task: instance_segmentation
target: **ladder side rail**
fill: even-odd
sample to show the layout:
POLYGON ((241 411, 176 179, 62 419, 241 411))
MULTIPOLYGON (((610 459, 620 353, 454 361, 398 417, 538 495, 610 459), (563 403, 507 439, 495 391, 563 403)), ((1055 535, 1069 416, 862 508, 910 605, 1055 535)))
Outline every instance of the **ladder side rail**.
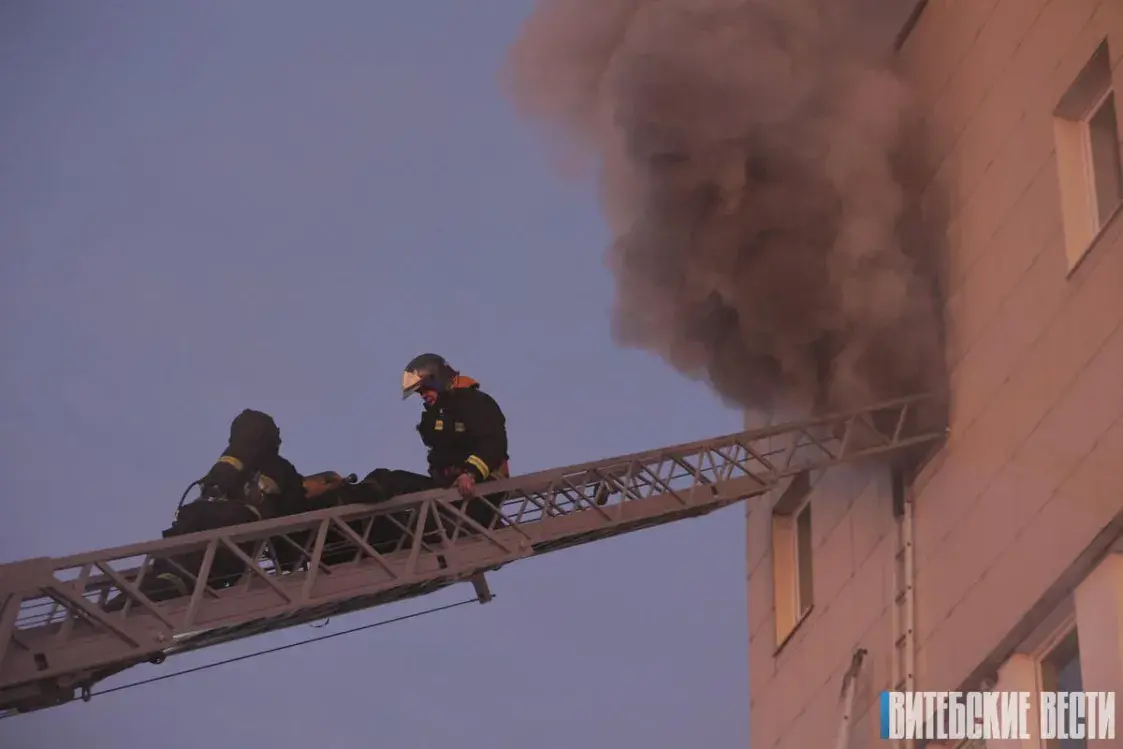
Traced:
MULTIPOLYGON (((0 666, 0 704, 4 703, 2 688, 139 659, 174 647, 176 638, 213 627, 253 624, 272 616, 290 615, 365 598, 376 606, 378 595, 420 586, 432 589, 552 547, 561 549, 566 538, 579 542, 706 512, 766 491, 785 475, 941 439, 944 430, 908 434, 898 427, 890 437, 868 442, 870 424, 859 414, 769 428, 618 458, 494 482, 488 492, 508 491, 507 508, 536 496, 550 510, 531 520, 509 521, 507 528, 466 538, 448 537, 434 549, 416 531, 431 512, 465 521, 446 490, 435 490, 396 499, 378 506, 338 508, 55 560, 35 560, 37 574, 6 576, 0 586, 18 596, 47 594, 73 606, 82 592, 55 576, 61 566, 102 565, 125 556, 181 553, 221 544, 226 547, 296 531, 316 531, 382 515, 412 511, 418 522, 407 549, 388 557, 363 559, 360 563, 335 570, 319 565, 324 545, 318 544, 307 572, 272 577, 257 562, 251 566, 248 585, 214 594, 197 581, 190 622, 186 621, 183 600, 155 605, 128 591, 139 611, 125 612, 111 623, 126 632, 92 631, 90 624, 70 629, 81 634, 58 642, 55 623, 11 633, 7 656, 0 666), (751 443, 785 432, 794 433, 803 456, 781 471, 767 466, 751 443), (607 477, 613 478, 615 500, 602 507, 594 500, 607 477), (868 437, 864 447, 854 433, 861 428, 868 437), (812 427, 835 427, 816 437, 812 427), (267 584, 253 589, 254 577, 267 584)), ((893 405, 903 413, 917 398, 893 405)))

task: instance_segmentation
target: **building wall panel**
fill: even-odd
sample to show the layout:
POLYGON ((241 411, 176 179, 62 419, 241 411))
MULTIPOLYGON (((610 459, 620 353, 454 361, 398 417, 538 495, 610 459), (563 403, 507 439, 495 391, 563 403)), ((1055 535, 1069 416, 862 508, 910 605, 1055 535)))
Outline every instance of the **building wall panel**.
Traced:
MULTIPOLYGON (((947 203, 950 288, 947 311, 952 330, 948 350, 953 402, 949 441, 913 487, 916 504, 918 687, 955 689, 994 649, 1033 604, 1123 507, 1123 278, 1123 218, 1116 217, 1076 271, 1067 272, 1052 122, 1053 108, 1102 39, 1107 35, 1123 117, 1123 3, 1113 0, 932 0, 899 55, 915 88, 933 156, 927 206, 947 203)), ((747 535, 759 548, 749 548, 753 749, 822 745, 836 736, 842 675, 856 646, 870 650, 860 687, 852 746, 873 746, 877 736, 876 693, 892 683, 893 560, 896 543, 887 475, 850 471, 840 478, 823 477, 812 490, 816 601, 813 612, 777 656, 774 652, 770 563, 767 500, 754 504, 747 535)))

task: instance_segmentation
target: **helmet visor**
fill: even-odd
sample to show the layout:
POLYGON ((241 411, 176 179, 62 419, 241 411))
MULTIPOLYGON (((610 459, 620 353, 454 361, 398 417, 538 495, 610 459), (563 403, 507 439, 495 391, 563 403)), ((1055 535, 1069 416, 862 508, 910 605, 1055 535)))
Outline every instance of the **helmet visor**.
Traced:
POLYGON ((419 373, 412 371, 407 371, 403 373, 402 388, 402 397, 404 401, 411 395, 418 392, 420 390, 423 380, 419 373))

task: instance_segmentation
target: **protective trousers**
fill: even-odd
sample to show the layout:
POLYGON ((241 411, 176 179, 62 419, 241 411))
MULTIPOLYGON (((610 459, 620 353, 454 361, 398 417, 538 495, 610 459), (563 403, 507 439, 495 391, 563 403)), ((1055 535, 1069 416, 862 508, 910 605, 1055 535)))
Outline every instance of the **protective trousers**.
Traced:
MULTIPOLYGON (((366 476, 358 486, 366 486, 367 497, 378 497, 372 501, 384 501, 393 497, 440 488, 450 488, 455 483, 456 475, 450 474, 436 478, 431 476, 400 470, 377 469, 366 476)), ((457 500, 451 503, 472 520, 487 529, 498 527, 501 520, 498 509, 502 496, 491 495, 476 497, 469 500, 457 500)), ((456 518, 445 515, 440 519, 446 534, 451 535, 458 524, 460 535, 470 535, 476 533, 476 529, 456 518)), ((431 514, 426 518, 425 532, 427 542, 436 542, 440 535, 437 519, 431 514)), ((401 519, 403 523, 408 522, 409 514, 407 510, 401 519)))

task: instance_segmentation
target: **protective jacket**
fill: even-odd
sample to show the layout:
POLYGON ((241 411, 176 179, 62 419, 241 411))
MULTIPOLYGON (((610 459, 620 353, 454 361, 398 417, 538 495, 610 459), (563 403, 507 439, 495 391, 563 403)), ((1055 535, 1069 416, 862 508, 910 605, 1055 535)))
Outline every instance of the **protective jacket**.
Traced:
POLYGON ((292 464, 278 453, 281 442, 279 430, 271 416, 262 412, 245 409, 232 423, 227 447, 202 481, 204 496, 244 503, 259 517, 283 515, 299 511, 304 497, 303 478, 292 464))
POLYGON ((457 376, 448 390, 442 392, 434 404, 425 408, 417 428, 428 451, 429 472, 432 477, 442 484, 449 484, 461 473, 470 472, 478 482, 508 476, 508 448, 505 416, 495 400, 480 389, 479 383, 469 377, 457 376))

